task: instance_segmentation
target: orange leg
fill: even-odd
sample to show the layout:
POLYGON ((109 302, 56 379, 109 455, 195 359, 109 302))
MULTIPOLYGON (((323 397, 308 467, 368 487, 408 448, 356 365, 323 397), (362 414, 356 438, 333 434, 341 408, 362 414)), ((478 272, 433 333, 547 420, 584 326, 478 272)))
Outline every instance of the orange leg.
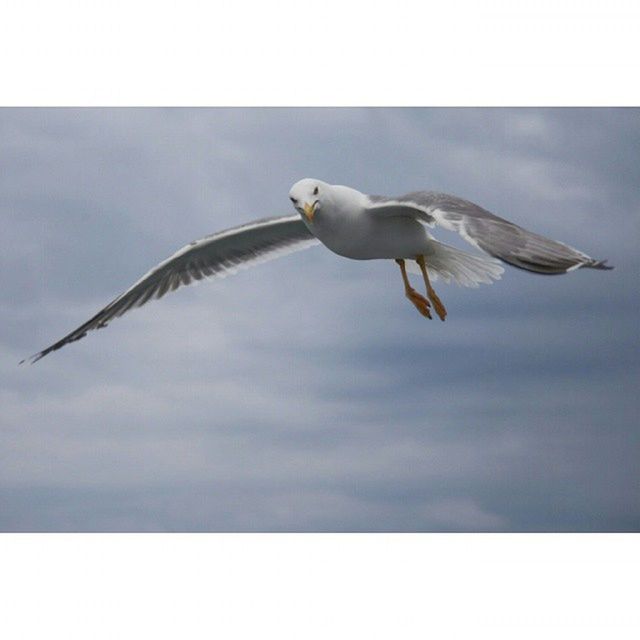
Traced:
POLYGON ((432 287, 428 275, 424 257, 423 255, 416 256, 416 261, 421 269, 426 287, 427 295, 440 319, 444 321, 446 317, 447 313, 446 309, 432 287))
POLYGON ((410 300, 422 315, 430 319, 432 318, 431 314, 429 310, 430 304, 428 300, 411 287, 408 278, 404 259, 395 259, 400 268, 404 284, 406 297, 410 300))

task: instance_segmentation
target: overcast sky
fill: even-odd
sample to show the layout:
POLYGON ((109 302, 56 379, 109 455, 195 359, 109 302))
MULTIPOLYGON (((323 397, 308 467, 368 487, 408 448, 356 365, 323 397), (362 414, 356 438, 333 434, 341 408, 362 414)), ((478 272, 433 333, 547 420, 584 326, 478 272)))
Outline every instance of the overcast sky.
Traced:
MULTIPOLYGON (((639 415, 640 109, 0 109, 0 531, 611 531, 640 529, 639 415), (450 313, 445 323, 424 320, 404 298, 397 266, 389 262, 350 262, 319 246, 219 281, 186 288, 129 315, 28 367, 16 363, 76 327, 158 262, 192 239, 254 218, 291 213, 287 190, 301 177, 314 177, 377 194, 396 195, 416 189, 436 189, 465 197, 532 230, 563 241, 616 266, 614 272, 584 270, 560 277, 537 276, 508 268, 500 282, 473 291, 439 283, 437 290, 450 313)), ((437 237, 458 244, 447 231, 437 237)))

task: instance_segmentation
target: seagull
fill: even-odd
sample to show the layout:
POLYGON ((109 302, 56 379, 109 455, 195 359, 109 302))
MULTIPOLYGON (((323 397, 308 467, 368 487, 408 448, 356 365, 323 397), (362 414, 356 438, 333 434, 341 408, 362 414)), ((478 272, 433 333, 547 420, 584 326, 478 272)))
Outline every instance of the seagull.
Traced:
POLYGON ((602 269, 614 268, 563 243, 540 236, 502 218, 465 199, 433 191, 417 191, 398 197, 367 195, 347 186, 332 185, 317 179, 305 178, 295 183, 288 194, 297 214, 260 219, 209 235, 184 247, 156 266, 82 325, 47 348, 22 361, 36 362, 48 354, 82 338, 90 331, 104 328, 115 318, 179 288, 205 278, 223 278, 242 269, 321 244, 340 256, 357 260, 394 260, 399 267, 406 296, 424 318, 432 319, 432 309, 443 322, 448 312, 430 282, 439 278, 472 288, 499 279, 504 270, 499 261, 530 272, 549 275, 567 273, 581 268, 602 269), (427 229, 437 227, 459 233, 465 240, 488 255, 474 255, 440 242, 427 229), (426 298, 411 286, 407 271, 423 276, 426 298))

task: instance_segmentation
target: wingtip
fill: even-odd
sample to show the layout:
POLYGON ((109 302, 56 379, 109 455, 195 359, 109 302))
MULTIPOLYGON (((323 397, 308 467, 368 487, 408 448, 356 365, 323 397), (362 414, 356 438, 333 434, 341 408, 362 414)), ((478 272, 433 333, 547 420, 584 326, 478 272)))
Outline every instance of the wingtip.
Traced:
POLYGON ((18 366, 20 366, 26 363, 30 364, 31 365, 38 361, 39 360, 46 355, 45 353, 41 352, 38 353, 30 356, 29 356, 21 360, 18 364, 18 366))
POLYGON ((606 260, 607 259, 599 261, 594 261, 591 263, 584 266, 587 266, 591 268, 602 270, 613 270, 615 266, 611 265, 608 265, 606 260))

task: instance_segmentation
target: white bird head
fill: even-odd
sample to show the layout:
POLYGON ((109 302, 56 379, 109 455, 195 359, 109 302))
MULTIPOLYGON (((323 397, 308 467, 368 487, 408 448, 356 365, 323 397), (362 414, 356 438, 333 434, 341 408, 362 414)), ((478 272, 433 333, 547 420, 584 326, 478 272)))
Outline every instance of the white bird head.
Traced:
POLYGON ((301 214, 305 216, 310 223, 312 222, 316 211, 322 208, 324 197, 327 193, 330 187, 327 183, 316 179, 306 178, 295 183, 289 191, 289 197, 297 211, 301 214))

